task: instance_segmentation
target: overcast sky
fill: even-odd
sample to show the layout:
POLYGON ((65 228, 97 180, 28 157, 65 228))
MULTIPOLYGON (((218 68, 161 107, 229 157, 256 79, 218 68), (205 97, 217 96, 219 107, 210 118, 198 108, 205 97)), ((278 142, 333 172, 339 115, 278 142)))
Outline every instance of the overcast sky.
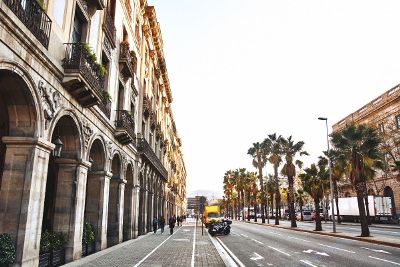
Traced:
POLYGON ((253 142, 261 141, 271 132, 287 136, 292 135, 295 141, 303 141, 310 156, 303 159, 308 166, 327 148, 325 123, 316 119, 320 116, 327 116, 330 130, 332 125, 399 83, 400 79, 400 1, 340 0, 274 0, 147 0, 155 6, 163 37, 165 55, 173 97, 173 110, 178 132, 182 139, 182 148, 187 170, 187 191, 206 189, 222 192, 222 180, 225 170, 245 167, 254 171, 247 151, 253 142))

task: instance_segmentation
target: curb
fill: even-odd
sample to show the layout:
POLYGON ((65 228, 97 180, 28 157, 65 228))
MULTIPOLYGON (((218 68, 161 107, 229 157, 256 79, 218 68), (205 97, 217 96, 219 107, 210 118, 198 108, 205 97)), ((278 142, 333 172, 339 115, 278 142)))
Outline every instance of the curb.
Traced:
MULTIPOLYGON (((370 228, 376 228, 385 229, 389 229, 400 230, 400 225, 398 226, 390 225, 386 226, 380 225, 369 225, 370 228)), ((360 227, 360 225, 359 224, 349 223, 343 223, 343 222, 339 225, 350 226, 356 226, 360 227)), ((305 223, 309 223, 309 222, 303 222, 305 223)), ((322 220, 321 222, 323 222, 322 220)), ((310 223, 311 224, 311 221, 310 223)))
MULTIPOLYGON (((380 240, 366 239, 371 237, 356 237, 334 233, 329 233, 310 230, 303 229, 299 228, 294 228, 275 225, 273 225, 258 223, 244 221, 245 222, 243 223, 254 224, 269 227, 285 229, 294 231, 303 232, 327 236, 336 237, 353 240, 359 241, 376 244, 383 245, 400 248, 400 243, 396 243, 387 241, 380 240)), ((239 222, 243 222, 243 221, 237 221, 239 222)))

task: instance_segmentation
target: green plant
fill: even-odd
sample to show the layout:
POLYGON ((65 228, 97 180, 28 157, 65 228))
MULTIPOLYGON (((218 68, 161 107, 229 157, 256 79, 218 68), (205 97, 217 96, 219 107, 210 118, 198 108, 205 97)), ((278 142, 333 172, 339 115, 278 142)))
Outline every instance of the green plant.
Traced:
POLYGON ((98 67, 98 72, 99 76, 103 77, 107 74, 107 70, 105 66, 103 64, 99 64, 98 67))
POLYGON ((83 47, 86 51, 88 53, 88 57, 94 62, 98 61, 97 60, 97 57, 93 50, 90 46, 89 44, 85 43, 84 42, 83 47))
POLYGON ((64 247, 67 242, 67 239, 65 234, 61 232, 52 232, 47 230, 42 233, 41 237, 40 246, 40 251, 43 252, 48 252, 61 249, 64 247))
POLYGON ((16 251, 12 240, 10 235, 8 234, 0 234, 0 264, 1 266, 5 265, 6 266, 10 264, 14 263, 16 255, 16 251))
POLYGON ((42 11, 46 11, 46 10, 43 0, 36 0, 37 4, 38 4, 42 11))
POLYGON ((51 244, 52 237, 52 233, 47 230, 41 234, 40 247, 40 251, 43 252, 50 252, 52 247, 51 244))
POLYGON ((84 226, 83 230, 82 241, 83 244, 89 244, 95 241, 95 235, 94 226, 91 224, 87 222, 84 222, 84 226))
POLYGON ((111 101, 112 99, 112 98, 108 91, 104 90, 103 90, 102 94, 104 98, 111 101))

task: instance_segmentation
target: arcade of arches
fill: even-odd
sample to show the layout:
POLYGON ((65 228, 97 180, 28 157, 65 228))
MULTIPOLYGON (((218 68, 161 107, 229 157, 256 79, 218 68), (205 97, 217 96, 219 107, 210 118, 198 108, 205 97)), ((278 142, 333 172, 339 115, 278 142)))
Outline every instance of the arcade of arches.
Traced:
POLYGON ((152 217, 167 216, 177 210, 166 190, 166 182, 152 165, 137 155, 128 153, 107 141, 105 136, 88 131, 81 119, 70 109, 60 109, 47 127, 38 94, 34 85, 17 73, 0 69, 0 233, 9 233, 15 243, 17 253, 16 258, 17 265, 38 266, 41 233, 45 231, 63 232, 67 238, 65 252, 66 262, 82 257, 82 237, 84 221, 93 224, 95 231, 95 250, 97 251, 133 238, 151 231, 150 222, 152 217), (62 140, 61 154, 55 158, 54 153, 56 140, 62 140))

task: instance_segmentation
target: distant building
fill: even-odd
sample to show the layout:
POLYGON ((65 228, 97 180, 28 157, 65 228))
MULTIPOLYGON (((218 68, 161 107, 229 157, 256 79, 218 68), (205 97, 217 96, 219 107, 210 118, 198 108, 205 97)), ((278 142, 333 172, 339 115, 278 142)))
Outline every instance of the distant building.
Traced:
POLYGON ((197 196, 193 197, 188 197, 187 200, 187 210, 193 210, 195 214, 197 214, 199 210, 200 198, 203 196, 197 196))
MULTIPOLYGON (((340 121, 333 125, 333 131, 335 132, 340 130, 350 123, 366 123, 378 129, 386 146, 381 147, 385 154, 385 159, 389 164, 393 163, 392 155, 396 160, 400 160, 400 151, 399 147, 400 143, 400 85, 397 85, 353 113, 352 113, 340 121)), ((400 200, 400 174, 395 172, 387 173, 377 173, 375 179, 367 184, 368 190, 368 194, 381 195, 391 197, 392 201, 392 211, 394 216, 399 216, 400 200)), ((350 183, 345 181, 340 185, 340 196, 355 196, 355 193, 350 183)))

